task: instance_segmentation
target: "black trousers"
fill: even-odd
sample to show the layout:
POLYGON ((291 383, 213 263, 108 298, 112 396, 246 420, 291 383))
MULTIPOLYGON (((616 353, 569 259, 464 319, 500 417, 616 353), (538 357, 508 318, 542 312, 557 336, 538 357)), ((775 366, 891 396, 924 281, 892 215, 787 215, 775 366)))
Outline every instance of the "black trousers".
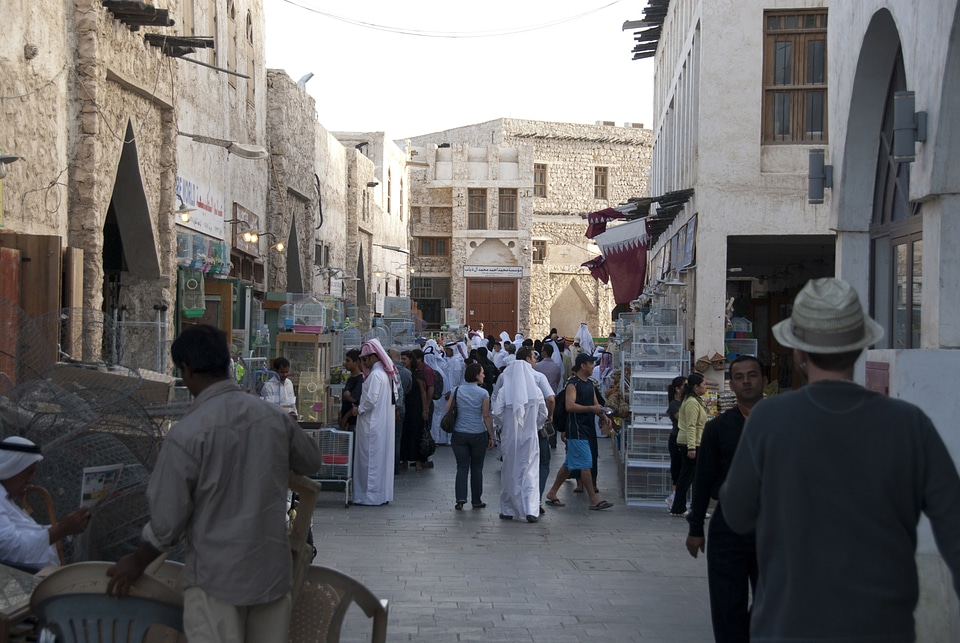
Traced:
POLYGON ((716 643, 749 643, 750 601, 751 592, 755 592, 758 575, 758 566, 754 533, 743 535, 732 531, 723 518, 722 509, 718 503, 709 522, 706 556, 707 556, 708 581, 713 629, 716 643))
POLYGON ((688 490, 691 486, 695 473, 696 459, 687 458, 688 448, 684 445, 680 445, 682 453, 682 461, 680 473, 677 480, 674 501, 670 511, 675 514, 685 512, 687 505, 686 503, 688 490))

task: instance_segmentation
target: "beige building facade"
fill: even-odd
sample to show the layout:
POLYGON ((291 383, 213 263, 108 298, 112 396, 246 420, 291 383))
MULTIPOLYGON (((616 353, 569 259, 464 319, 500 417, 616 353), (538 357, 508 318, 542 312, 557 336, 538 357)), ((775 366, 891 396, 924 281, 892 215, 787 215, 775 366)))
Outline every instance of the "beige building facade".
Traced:
POLYGON ((607 334, 612 327, 611 312, 614 307, 611 288, 593 279, 580 264, 601 254, 598 247, 585 237, 585 215, 646 195, 650 156, 650 132, 639 127, 588 125, 500 118, 493 121, 410 138, 411 212, 411 265, 416 270, 411 294, 430 326, 445 325, 444 309, 453 308, 460 323, 476 328, 482 322, 486 334, 510 333, 542 338, 553 328, 572 336, 584 321, 595 335, 607 334))

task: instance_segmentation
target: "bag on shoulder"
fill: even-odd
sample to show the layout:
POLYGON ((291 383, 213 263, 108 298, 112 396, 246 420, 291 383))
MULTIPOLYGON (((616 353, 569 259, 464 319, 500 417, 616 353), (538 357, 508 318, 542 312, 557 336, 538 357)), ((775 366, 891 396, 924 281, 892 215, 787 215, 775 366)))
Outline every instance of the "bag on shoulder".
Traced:
POLYGON ((432 399, 435 400, 439 400, 443 396, 444 386, 444 380, 442 375, 438 369, 433 369, 434 375, 434 389, 432 399))
POLYGON ((569 416, 566 410, 566 387, 571 381, 567 381, 564 385, 559 393, 555 397, 555 404, 553 418, 553 424, 556 432, 564 433, 566 432, 569 416))
POLYGON ((457 407, 457 393, 459 386, 453 392, 453 396, 450 408, 441 419, 440 424, 441 429, 448 433, 453 433, 456 422, 458 410, 457 407))

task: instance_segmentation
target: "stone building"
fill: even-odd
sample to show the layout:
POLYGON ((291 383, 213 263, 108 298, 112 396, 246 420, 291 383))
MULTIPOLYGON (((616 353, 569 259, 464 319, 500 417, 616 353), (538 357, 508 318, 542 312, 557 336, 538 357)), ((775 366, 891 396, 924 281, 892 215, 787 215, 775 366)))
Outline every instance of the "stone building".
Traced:
MULTIPOLYGON (((407 155, 381 133, 345 136, 345 144, 319 124, 314 101, 283 72, 264 69, 262 0, 181 0, 164 9, 125 0, 83 0, 55 6, 14 0, 0 5, 0 20, 18 35, 0 44, 0 147, 5 177, 0 176, 0 254, 19 253, 0 272, 0 291, 34 315, 54 312, 64 306, 84 308, 133 323, 164 322, 172 339, 182 324, 203 322, 221 326, 243 348, 251 348, 258 300, 328 293, 359 304, 361 325, 368 325, 385 297, 406 293, 409 272, 406 261, 407 155)), ((150 358, 157 355, 155 330, 142 340, 150 358)), ((165 370, 156 360, 137 365, 165 370)))
MULTIPOLYGON (((837 275, 855 286, 866 309, 885 329, 885 337, 858 362, 856 375, 867 387, 918 404, 934 421, 955 462, 960 462, 960 432, 956 431, 951 374, 960 366, 959 256, 956 249, 960 241, 956 131, 960 131, 960 116, 955 105, 958 88, 960 5, 956 0, 916 3, 905 0, 870 0, 854 3, 800 2, 757 2, 723 3, 678 0, 656 3, 666 11, 661 23, 640 34, 642 56, 655 50, 657 75, 652 192, 694 187, 695 195, 650 253, 662 256, 661 270, 678 270, 687 283, 688 328, 695 330, 698 356, 723 342, 724 303, 718 293, 735 298, 735 307, 752 318, 762 357, 780 366, 770 373, 783 385, 797 385, 788 353, 767 334, 769 327, 787 314, 794 294, 808 278, 837 275), (696 265, 676 264, 664 250, 682 228, 688 235, 695 216, 696 265), (731 87, 754 89, 730 92, 731 87)), ((917 641, 960 641, 960 612, 950 574, 936 548, 929 524, 922 520, 916 549, 921 591, 915 615, 917 641)))
MULTIPOLYGON (((827 91, 826 2, 805 2, 802 9, 788 1, 727 3, 673 0, 660 20, 663 26, 649 26, 650 47, 656 44, 653 147, 651 195, 661 195, 687 190, 692 193, 683 208, 650 214, 651 227, 662 230, 648 245, 648 282, 681 280, 687 284, 682 293, 681 315, 695 358, 758 352, 769 368, 769 378, 784 388, 799 386, 799 371, 793 367, 792 353, 775 343, 768 329, 787 314, 791 299, 809 278, 834 274, 834 239, 828 205, 807 202, 808 155, 813 148, 822 148, 828 139, 827 91), (755 337, 743 337, 747 344, 728 341, 728 316, 750 319, 755 337), (730 91, 732 86, 752 91, 730 91)), ((724 372, 711 369, 705 374, 709 383, 722 388, 724 372)))
POLYGON ((650 156, 650 132, 639 127, 616 127, 611 124, 589 125, 510 119, 497 120, 410 138, 411 206, 411 264, 416 271, 411 295, 430 324, 437 328, 445 322, 444 309, 454 308, 463 322, 475 327, 482 322, 487 333, 520 332, 533 337, 546 335, 552 327, 571 336, 584 321, 595 335, 606 334, 611 329, 612 293, 609 287, 594 280, 580 264, 600 254, 596 245, 584 237, 586 214, 647 194, 647 178, 650 156))

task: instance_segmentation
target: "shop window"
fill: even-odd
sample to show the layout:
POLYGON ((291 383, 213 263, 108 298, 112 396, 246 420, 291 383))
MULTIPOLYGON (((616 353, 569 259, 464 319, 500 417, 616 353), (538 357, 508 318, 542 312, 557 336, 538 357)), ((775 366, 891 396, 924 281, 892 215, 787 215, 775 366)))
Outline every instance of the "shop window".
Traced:
POLYGON ((822 142, 827 140, 827 12, 823 10, 807 11, 769 11, 764 13, 763 124, 763 143, 795 143, 822 142))
POLYGON ((533 196, 543 198, 547 196, 547 164, 534 164, 534 189, 533 196))
POLYGON ((486 218, 487 198, 486 193, 486 189, 478 188, 468 188, 468 229, 475 230, 483 230, 487 229, 486 218))
POLYGON ((607 195, 608 181, 608 167, 595 167, 594 174, 594 198, 605 200, 609 197, 607 195))
POLYGON ((532 245, 533 250, 532 257, 533 264, 543 264, 545 260, 547 251, 547 242, 544 240, 533 240, 532 245))
POLYGON ((870 229, 871 241, 871 270, 872 293, 870 313, 885 329, 884 345, 888 348, 901 349, 920 348, 922 311, 921 298, 923 284, 922 263, 923 250, 921 204, 909 202, 910 164, 894 161, 892 154, 893 128, 893 93, 906 89, 906 82, 902 53, 898 51, 888 88, 878 154, 873 217, 870 229))
POLYGON ((499 191, 499 205, 498 230, 517 230, 517 188, 501 188, 499 191))
POLYGON ((448 256, 448 246, 447 239, 443 238, 421 238, 420 243, 419 256, 448 256))

